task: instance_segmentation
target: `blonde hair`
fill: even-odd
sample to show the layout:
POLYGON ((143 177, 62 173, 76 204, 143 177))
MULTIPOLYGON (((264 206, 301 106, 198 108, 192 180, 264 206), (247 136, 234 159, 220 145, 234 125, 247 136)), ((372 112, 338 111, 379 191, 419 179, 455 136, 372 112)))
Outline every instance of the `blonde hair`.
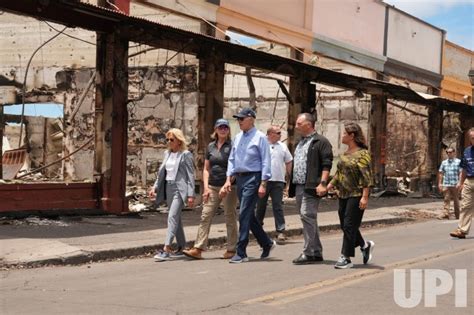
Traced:
POLYGON ((181 130, 176 128, 173 128, 169 130, 166 133, 166 137, 168 137, 171 135, 177 140, 180 142, 180 146, 179 150, 182 151, 188 150, 187 149, 187 145, 186 140, 182 131, 181 130))
MULTIPOLYGON (((210 135, 210 139, 213 141, 217 141, 218 139, 217 130, 216 132, 217 126, 215 129, 214 127, 214 132, 210 135)), ((230 140, 232 139, 231 136, 231 131, 229 126, 229 132, 227 136, 226 140, 230 140)))

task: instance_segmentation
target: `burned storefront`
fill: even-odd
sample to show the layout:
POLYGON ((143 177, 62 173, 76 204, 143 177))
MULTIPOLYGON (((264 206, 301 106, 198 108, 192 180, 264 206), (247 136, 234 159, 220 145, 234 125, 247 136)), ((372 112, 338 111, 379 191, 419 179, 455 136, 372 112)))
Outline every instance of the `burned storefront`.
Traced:
MULTIPOLYGON (((296 60, 270 54, 214 38, 208 29, 208 35, 197 33, 196 29, 205 29, 201 23, 194 24, 195 30, 186 31, 115 11, 75 1, 40 2, 32 1, 21 1, 14 3, 2 1, 0 5, 7 13, 25 15, 55 23, 87 30, 88 42, 78 55, 79 63, 67 70, 60 63, 54 69, 37 67, 32 76, 29 90, 21 85, 25 65, 18 65, 19 75, 4 75, 6 80, 20 86, 8 85, 16 92, 4 104, 38 103, 45 102, 39 95, 64 106, 64 118, 43 121, 42 142, 33 138, 35 119, 25 116, 21 124, 30 161, 29 170, 18 176, 43 167, 41 174, 50 179, 57 177, 58 181, 43 183, 19 182, 4 182, 0 185, 1 211, 39 210, 96 209, 114 213, 128 212, 127 187, 138 187, 143 191, 153 180, 165 146, 164 132, 175 126, 183 130, 194 153, 197 169, 202 170, 204 149, 212 129, 212 121, 223 116, 228 117, 247 101, 254 100, 261 129, 272 123, 282 124, 287 132, 290 145, 294 138, 292 123, 299 112, 314 112, 317 104, 316 82, 373 95, 382 102, 392 99, 408 101, 439 111, 448 110, 471 116, 472 108, 440 98, 429 98, 414 92, 410 89, 386 82, 354 76, 318 67, 296 60), (255 70, 265 70, 264 79, 273 82, 268 92, 251 95, 247 90, 244 98, 231 87, 229 94, 227 78, 238 76, 248 84, 248 74, 256 80, 259 73, 255 70), (34 146, 43 148, 43 157, 38 157, 33 151, 34 146)), ((386 140, 378 130, 373 130, 372 148, 377 165, 381 164, 386 140)), ((378 103, 370 100, 370 109, 362 113, 375 121, 382 119, 383 111, 378 110, 378 103)), ((3 123, 14 123, 19 118, 2 115, 3 123)), ((52 27, 47 27, 52 36, 57 33, 52 27)))

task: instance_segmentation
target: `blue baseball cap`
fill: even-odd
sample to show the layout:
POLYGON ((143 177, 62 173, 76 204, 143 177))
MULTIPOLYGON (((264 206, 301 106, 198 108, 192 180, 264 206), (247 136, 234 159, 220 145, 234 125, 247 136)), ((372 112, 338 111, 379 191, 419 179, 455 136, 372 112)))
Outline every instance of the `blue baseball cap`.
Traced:
POLYGON ((218 119, 215 123, 214 128, 216 128, 220 126, 224 125, 228 127, 229 127, 229 122, 225 119, 222 118, 218 119))
POLYGON ((240 118, 251 117, 256 118, 256 114, 255 111, 250 108, 244 108, 237 114, 232 116, 235 118, 240 118))

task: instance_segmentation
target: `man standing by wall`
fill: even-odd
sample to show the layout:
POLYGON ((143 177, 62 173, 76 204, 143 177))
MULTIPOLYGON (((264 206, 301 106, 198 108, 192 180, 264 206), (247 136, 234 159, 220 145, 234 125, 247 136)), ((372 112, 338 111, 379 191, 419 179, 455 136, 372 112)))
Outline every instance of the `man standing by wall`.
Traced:
POLYGON ((227 172, 227 179, 220 193, 222 197, 230 191, 231 187, 232 178, 235 177, 237 186, 237 192, 240 203, 239 228, 239 234, 237 246, 237 253, 231 258, 230 263, 239 263, 248 261, 246 249, 249 239, 249 232, 251 230, 257 241, 262 248, 261 260, 269 257, 270 252, 276 245, 274 241, 269 238, 255 217, 255 209, 258 198, 264 197, 267 186, 267 182, 271 177, 271 159, 268 141, 263 133, 256 129, 254 125, 256 116, 255 112, 250 108, 244 108, 237 114, 232 116, 238 120, 241 132, 236 135, 229 158, 227 172))
POLYGON ((291 172, 293 158, 286 145, 280 141, 281 135, 281 128, 278 126, 271 126, 267 131, 267 138, 270 145, 271 159, 271 170, 272 176, 268 182, 265 195, 258 200, 256 214, 257 219, 261 225, 263 225, 268 199, 271 195, 272 203, 272 207, 275 223, 275 228, 278 234, 277 237, 277 242, 282 245, 286 239, 284 232, 285 232, 285 219, 282 205, 284 188, 286 183, 286 178, 291 172))
POLYGON ((460 188, 462 192, 462 205, 460 211, 460 216, 457 230, 450 233, 450 236, 464 239, 469 232, 471 226, 474 209, 474 128, 470 128, 468 133, 471 145, 466 148, 463 155, 461 163, 462 172, 460 182, 460 188))
POLYGON ((332 147, 329 141, 315 131, 315 120, 312 114, 307 113, 303 113, 297 116, 295 129, 302 137, 295 150, 294 157, 292 177, 290 183, 289 197, 295 196, 297 206, 300 210, 300 215, 303 226, 304 245, 303 250, 299 257, 293 260, 293 264, 309 264, 323 261, 323 250, 319 235, 319 229, 317 221, 317 211, 320 199, 323 196, 327 193, 327 184, 332 163, 333 158, 332 147))
POLYGON ((442 214, 437 219, 449 219, 450 205, 451 198, 453 202, 454 211, 456 219, 459 219, 459 179, 461 168, 460 166, 461 160, 456 158, 455 149, 447 147, 446 151, 448 158, 442 162, 439 169, 438 180, 438 185, 439 191, 443 192, 444 196, 444 209, 442 214))

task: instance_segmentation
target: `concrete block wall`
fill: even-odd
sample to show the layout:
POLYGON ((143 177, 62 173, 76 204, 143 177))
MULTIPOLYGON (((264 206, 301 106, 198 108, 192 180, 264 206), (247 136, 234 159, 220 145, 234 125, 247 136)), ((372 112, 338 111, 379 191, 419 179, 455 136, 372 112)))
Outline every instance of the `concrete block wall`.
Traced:
POLYGON ((177 128, 183 130, 191 151, 195 151, 197 143, 197 123, 198 99, 196 66, 189 66, 185 67, 155 67, 135 69, 130 69, 130 76, 134 78, 130 83, 130 90, 138 91, 139 96, 143 94, 143 98, 130 102, 128 106, 129 114, 128 138, 127 177, 127 184, 147 186, 153 183, 156 177, 156 172, 150 172, 150 167, 156 168, 161 164, 164 153, 167 147, 165 133, 172 128, 177 128))

